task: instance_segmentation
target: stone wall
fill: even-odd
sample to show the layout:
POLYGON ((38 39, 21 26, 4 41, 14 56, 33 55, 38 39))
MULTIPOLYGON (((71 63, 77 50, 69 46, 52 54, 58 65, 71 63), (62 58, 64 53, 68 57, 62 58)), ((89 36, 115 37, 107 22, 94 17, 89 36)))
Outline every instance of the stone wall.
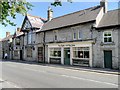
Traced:
POLYGON ((97 67, 104 68, 104 50, 112 50, 112 67, 115 69, 119 68, 118 67, 118 30, 117 30, 113 28, 111 29, 102 29, 98 31, 96 29, 94 32, 93 37, 96 38, 96 42, 93 46, 93 55, 94 59, 93 60, 94 62, 93 63, 94 67, 97 67), (103 32, 105 31, 112 31, 113 43, 105 44, 103 42, 103 32))

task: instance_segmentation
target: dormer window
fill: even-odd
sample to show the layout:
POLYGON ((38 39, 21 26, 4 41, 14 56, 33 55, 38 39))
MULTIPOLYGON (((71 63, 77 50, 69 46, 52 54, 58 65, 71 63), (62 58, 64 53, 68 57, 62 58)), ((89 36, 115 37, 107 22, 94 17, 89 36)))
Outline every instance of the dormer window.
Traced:
POLYGON ((103 34, 103 42, 106 43, 111 43, 112 41, 112 31, 105 31, 103 34))

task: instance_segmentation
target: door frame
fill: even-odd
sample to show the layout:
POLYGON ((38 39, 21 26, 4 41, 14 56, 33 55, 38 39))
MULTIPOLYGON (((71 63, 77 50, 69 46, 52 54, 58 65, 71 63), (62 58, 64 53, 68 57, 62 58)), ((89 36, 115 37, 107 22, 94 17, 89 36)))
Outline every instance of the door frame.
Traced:
POLYGON ((113 59, 112 58, 112 52, 114 51, 111 50, 103 50, 103 52, 104 58, 103 56, 104 60, 104 64, 103 62, 104 68, 106 68, 105 61, 105 51, 107 52, 111 52, 111 67, 108 68, 112 69, 113 64, 112 66, 113 59))
POLYGON ((71 58, 71 51, 70 47, 64 47, 63 53, 64 51, 63 55, 64 55, 63 59, 64 61, 64 65, 71 65, 71 60, 70 62, 71 58), (66 49, 70 50, 70 53, 69 64, 65 64, 65 49, 68 50, 66 49))

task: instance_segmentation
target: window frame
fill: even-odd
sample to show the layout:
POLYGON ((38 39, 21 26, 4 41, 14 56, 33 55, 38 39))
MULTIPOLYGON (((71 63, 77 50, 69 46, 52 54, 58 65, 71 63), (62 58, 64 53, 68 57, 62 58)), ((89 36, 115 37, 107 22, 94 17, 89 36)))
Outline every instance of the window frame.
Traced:
POLYGON ((49 57, 51 58, 61 58, 62 56, 61 55, 61 48, 49 48, 49 54, 50 52, 49 57), (54 52, 55 51, 59 52, 60 51, 60 57, 59 56, 55 56, 51 55, 51 52, 54 52), (58 49, 58 50, 54 50, 57 49, 58 49), (60 50, 59 50, 59 49, 60 49, 60 50))
POLYGON ((77 47, 73 47, 73 59, 82 59, 89 60, 90 58, 90 48, 88 47, 77 47), (74 51, 76 53, 77 52, 78 54, 78 51, 83 52, 83 58, 75 57, 74 55, 74 51), (89 53, 89 58, 85 58, 84 55, 85 57, 85 51, 88 51, 89 53), (87 50, 85 50, 85 48, 89 49, 87 50), (79 51, 78 48, 80 49, 79 51), (74 48, 75 48, 75 49, 74 50, 74 48), (76 49, 76 48, 77 48, 77 49, 76 49))
POLYGON ((77 40, 77 35, 77 34, 78 33, 74 32, 73 31, 73 40, 77 40), (74 36, 76 37, 75 39, 74 36), (74 34, 75 34, 76 34, 75 36, 74 34))
POLYGON ((82 39, 82 31, 80 29, 78 32, 78 39, 82 39))
POLYGON ((103 33, 103 43, 112 43, 113 41, 112 31, 105 31, 103 33), (111 42, 105 42, 104 38, 105 40, 105 38, 109 39, 107 38, 111 37, 111 42), (108 34, 110 32, 111 36, 106 36, 105 35, 106 32, 108 34))

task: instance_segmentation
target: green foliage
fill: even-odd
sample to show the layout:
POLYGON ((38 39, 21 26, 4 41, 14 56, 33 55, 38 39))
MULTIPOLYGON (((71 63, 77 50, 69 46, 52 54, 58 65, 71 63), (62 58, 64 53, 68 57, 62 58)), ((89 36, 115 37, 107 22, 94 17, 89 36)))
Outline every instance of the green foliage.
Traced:
POLYGON ((17 25, 16 24, 8 19, 8 17, 13 17, 11 18, 16 19, 16 14, 18 13, 24 15, 26 15, 27 11, 32 9, 30 8, 33 7, 30 3, 26 2, 26 0, 0 0, 0 23, 5 26, 7 26, 9 24, 13 26, 17 25))
MULTIPOLYGON (((56 0, 52 3, 50 4, 54 6, 56 7, 57 6, 62 6, 62 1, 60 0, 56 0)), ((72 0, 68 0, 66 1, 72 3, 72 0)))

